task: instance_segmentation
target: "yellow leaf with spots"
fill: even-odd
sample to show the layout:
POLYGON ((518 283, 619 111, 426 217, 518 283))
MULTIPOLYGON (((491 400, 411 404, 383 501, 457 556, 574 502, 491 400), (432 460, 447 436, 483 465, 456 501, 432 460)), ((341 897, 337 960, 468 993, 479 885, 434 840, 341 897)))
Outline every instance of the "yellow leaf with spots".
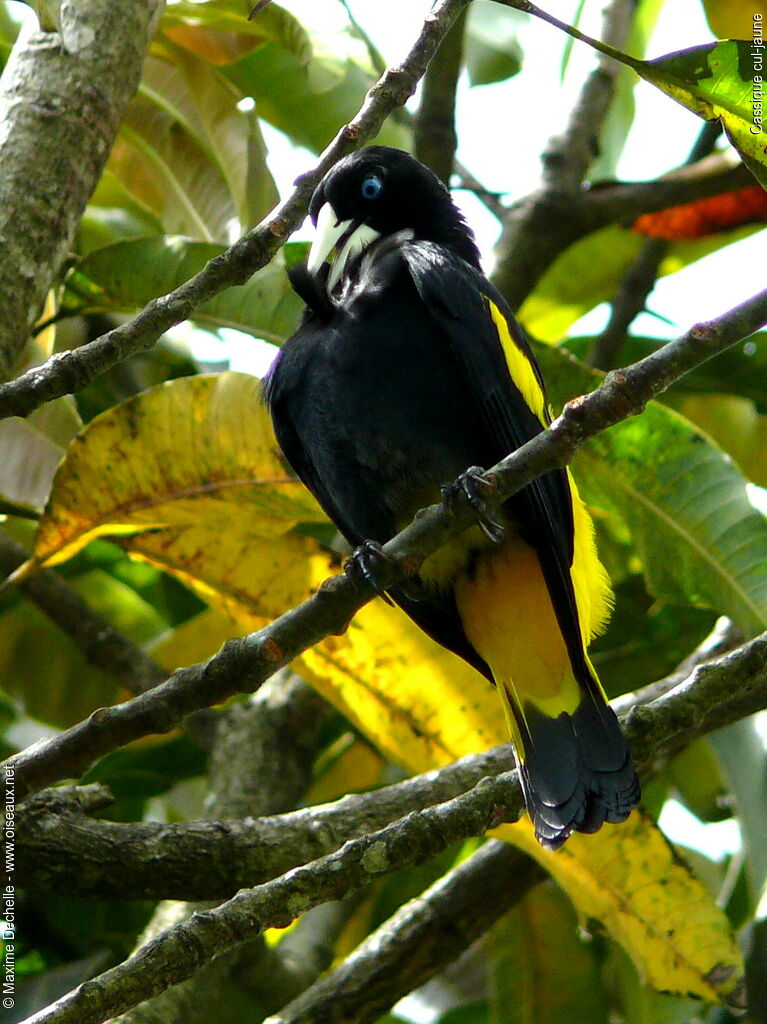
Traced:
MULTIPOLYGON (((39 527, 35 551, 37 562, 60 562, 97 535, 121 534, 124 548, 183 579, 232 622, 232 633, 256 629, 305 598, 339 562, 316 538, 332 536, 322 511, 281 464, 256 381, 245 375, 228 373, 216 376, 180 379, 140 395, 92 421, 71 445, 55 479, 51 498, 39 527)), ((654 987, 738 1005, 742 970, 739 953, 724 916, 650 821, 637 813, 624 825, 603 828, 597 836, 573 836, 556 855, 540 849, 526 820, 502 830, 503 836, 536 856, 568 894, 584 919, 599 919, 654 987)), ((508 739, 498 698, 486 681, 458 658, 434 644, 400 611, 375 600, 360 612, 342 637, 331 637, 296 660, 295 667, 389 757, 413 772, 435 768, 508 739)))
MULTIPOLYGON (((69 558, 96 536, 125 537, 127 546, 135 545, 137 553, 168 561, 173 569, 213 561, 233 572, 245 544, 264 554, 273 539, 284 535, 298 523, 327 522, 323 512, 278 457, 269 419, 261 401, 259 380, 244 374, 228 373, 178 379, 137 396, 94 419, 72 442, 54 480, 52 492, 37 532, 34 553, 36 564, 54 564, 69 558)), ((218 568, 209 571, 217 588, 221 582, 218 568)))

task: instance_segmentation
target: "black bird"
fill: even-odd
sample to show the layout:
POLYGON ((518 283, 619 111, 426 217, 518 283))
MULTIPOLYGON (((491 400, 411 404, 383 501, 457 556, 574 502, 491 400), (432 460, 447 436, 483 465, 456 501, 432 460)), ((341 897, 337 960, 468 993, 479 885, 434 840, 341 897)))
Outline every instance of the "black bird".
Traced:
POLYGON ((440 499, 441 485, 456 480, 479 510, 478 525, 462 533, 425 561, 416 582, 388 593, 430 637, 463 658, 497 686, 518 757, 526 803, 541 845, 556 850, 574 830, 594 833, 605 822, 624 821, 639 799, 639 786, 628 748, 584 648, 608 616, 612 592, 596 553, 591 521, 567 470, 550 471, 506 502, 497 519, 483 513, 476 466, 489 467, 542 431, 550 421, 542 377, 526 339, 503 298, 483 275, 474 237, 440 180, 405 152, 374 146, 342 159, 323 179, 311 199, 310 215, 318 231, 306 265, 294 268, 290 279, 307 306, 300 327, 279 353, 264 383, 277 439, 287 460, 352 546, 385 542, 412 520, 417 510, 440 499))

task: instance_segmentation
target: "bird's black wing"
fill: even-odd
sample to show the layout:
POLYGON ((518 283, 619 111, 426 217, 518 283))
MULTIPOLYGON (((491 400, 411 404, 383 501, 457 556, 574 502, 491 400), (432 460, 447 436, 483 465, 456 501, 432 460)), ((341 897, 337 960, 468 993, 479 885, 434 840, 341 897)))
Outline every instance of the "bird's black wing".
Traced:
MULTIPOLYGON (((483 419, 487 431, 497 447, 495 454, 498 460, 541 432, 548 422, 543 384, 538 366, 525 338, 506 302, 481 273, 440 246, 421 241, 408 243, 401 249, 420 297, 444 333, 465 378, 468 397, 483 419)), ((513 497, 507 506, 524 540, 537 551, 556 614, 575 669, 583 669, 583 683, 591 678, 586 667, 570 569, 573 557, 573 522, 572 499, 566 471, 557 469, 546 473, 513 497)))
POLYGON ((284 349, 277 357, 269 372, 262 382, 262 396, 270 412, 277 440, 283 455, 296 475, 314 496, 326 513, 350 544, 358 545, 366 538, 359 536, 351 521, 344 514, 317 471, 316 466, 295 428, 292 416, 285 409, 288 397, 283 390, 284 382, 278 371, 279 362, 286 354, 284 349))

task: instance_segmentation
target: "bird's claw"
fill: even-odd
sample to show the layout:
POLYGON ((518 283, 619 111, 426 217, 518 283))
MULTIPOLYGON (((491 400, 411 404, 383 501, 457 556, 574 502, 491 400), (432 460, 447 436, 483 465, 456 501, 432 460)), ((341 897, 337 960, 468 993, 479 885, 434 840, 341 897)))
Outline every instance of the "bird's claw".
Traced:
POLYGON ((349 577, 356 581, 360 581, 372 588, 379 597, 388 605, 393 606, 393 602, 386 593, 385 588, 381 586, 378 577, 378 573, 382 564, 388 565, 391 561, 383 551, 381 545, 371 540, 366 540, 354 550, 344 565, 344 570, 349 577))
POLYGON ((503 526, 488 509, 482 491, 488 489, 489 485, 482 468, 475 465, 466 470, 453 482, 442 487, 441 492, 443 503, 447 513, 453 516, 461 503, 467 503, 475 514, 479 526, 488 540, 495 544, 501 543, 506 535, 503 526))

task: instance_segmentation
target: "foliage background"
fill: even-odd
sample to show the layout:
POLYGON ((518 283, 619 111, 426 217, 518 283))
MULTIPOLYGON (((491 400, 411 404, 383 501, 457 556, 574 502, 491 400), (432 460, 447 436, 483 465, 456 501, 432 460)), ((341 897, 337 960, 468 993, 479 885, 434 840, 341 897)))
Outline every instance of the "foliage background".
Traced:
MULTIPOLYGON (((116 365, 77 393, 0 424, 6 570, 14 568, 11 541, 32 550, 127 641, 124 662, 77 643, 79 625, 55 625, 37 598, 13 589, 2 596, 0 655, 4 755, 65 729, 135 688, 141 650, 166 669, 208 658, 230 634, 258 628, 299 601, 339 564, 334 532, 277 461, 250 377, 199 378, 200 371, 255 364, 292 331, 300 311, 283 269, 306 250, 294 239, 243 287, 227 289, 196 311, 190 326, 116 365)), ((382 62, 409 48, 428 4, 390 11, 403 23, 380 39, 363 3, 272 4, 250 23, 241 0, 169 2, 112 152, 33 337, 16 360, 16 372, 96 337, 180 284, 268 213, 294 169, 305 169, 360 105, 382 62)), ((180 822, 271 814, 377 787, 502 740, 490 693, 376 602, 365 610, 344 638, 330 638, 293 667, 335 705, 333 711, 294 677, 283 677, 250 700, 205 713, 165 736, 150 736, 103 758, 82 780, 108 785, 115 800, 102 813, 110 822, 180 822)), ((721 614, 747 637, 766 629, 767 536, 763 516, 749 499, 765 484, 767 347, 759 334, 690 375, 653 408, 596 439, 577 459, 574 472, 597 517, 601 548, 616 585, 616 612, 594 648, 597 668, 612 697, 666 676, 706 639, 721 614)), ((429 985, 391 1011, 403 1020, 648 1021, 728 1020, 728 1010, 685 996, 677 971, 648 928, 627 955, 616 908, 642 887, 669 882, 657 865, 623 873, 641 844, 661 841, 647 824, 587 877, 612 893, 600 914, 578 900, 578 880, 587 858, 573 843, 575 867, 533 887, 451 969, 436 956, 429 985)), ((688 238, 689 228, 665 221, 660 242, 635 230, 636 215, 608 218, 573 242, 555 233, 552 261, 513 300, 538 345, 555 408, 597 384, 596 372, 566 354, 606 367, 625 364, 658 347, 670 330, 647 315, 628 333, 631 303, 644 305, 642 288, 626 291, 627 271, 638 264, 673 278, 707 254, 722 253, 728 270, 701 271, 697 289, 714 295, 712 314, 747 296, 755 260, 736 245, 744 237, 763 245, 765 207, 754 200, 753 178, 727 178, 723 142, 710 139, 726 202, 688 238), (579 320, 605 301, 620 324, 616 343, 594 350, 598 319, 579 320)), ((765 1020, 765 931, 759 903, 765 876, 765 751, 756 723, 747 720, 691 745, 646 786, 645 807, 655 816, 673 799, 704 825, 729 824, 729 844, 687 849, 678 825, 673 838, 703 884, 668 899, 661 912, 685 909, 691 946, 713 945, 709 966, 732 954, 723 920, 706 917, 717 902, 748 954, 754 1021, 765 1020)), ((547 27, 477 0, 466 28, 458 89, 458 156, 494 193, 466 202, 486 241, 500 233, 495 272, 502 286, 525 251, 513 233, 537 183, 517 176, 518 152, 533 148, 504 115, 524 98, 537 123, 549 121, 552 88, 566 114, 594 57, 547 27), (483 131, 498 140, 489 170, 469 127, 485 97, 496 113, 483 131)), ((203 1019, 245 1020, 276 1011, 399 909, 477 851, 471 838, 421 865, 390 873, 357 895, 305 915, 293 930, 253 942, 166 1001, 160 997, 126 1020, 203 1019)), ((18 1020, 129 953, 146 923, 157 933, 178 910, 142 899, 110 899, 114 877, 86 900, 27 865, 17 933, 18 1020)), ((559 152, 566 172, 570 156, 582 160, 589 183, 642 176, 619 156, 632 131, 636 75, 621 69, 599 134, 599 155, 559 152)), ((437 117, 420 98, 388 120, 377 141, 425 152, 437 117)), ((605 28, 628 24, 618 45, 639 57, 667 3, 613 3, 605 28)), ((711 2, 701 8, 712 35, 692 37, 677 4, 675 50, 720 37, 745 38, 742 3, 711 2)), ((683 162, 664 141, 679 112, 665 99, 659 171, 683 162)), ((0 4, 1 51, 7 57, 17 30, 15 2, 0 4)), ((664 308, 681 326, 697 318, 677 295, 664 308)), ((587 2, 569 13, 590 28, 598 6, 587 2)), ((551 156, 543 164, 549 183, 567 179, 551 156)), ((431 81, 440 113, 454 91, 431 81)), ((429 152, 453 156, 443 132, 429 152)), ((700 199, 692 177, 679 188, 700 199)), ((529 849, 522 825, 513 841, 529 849)))

